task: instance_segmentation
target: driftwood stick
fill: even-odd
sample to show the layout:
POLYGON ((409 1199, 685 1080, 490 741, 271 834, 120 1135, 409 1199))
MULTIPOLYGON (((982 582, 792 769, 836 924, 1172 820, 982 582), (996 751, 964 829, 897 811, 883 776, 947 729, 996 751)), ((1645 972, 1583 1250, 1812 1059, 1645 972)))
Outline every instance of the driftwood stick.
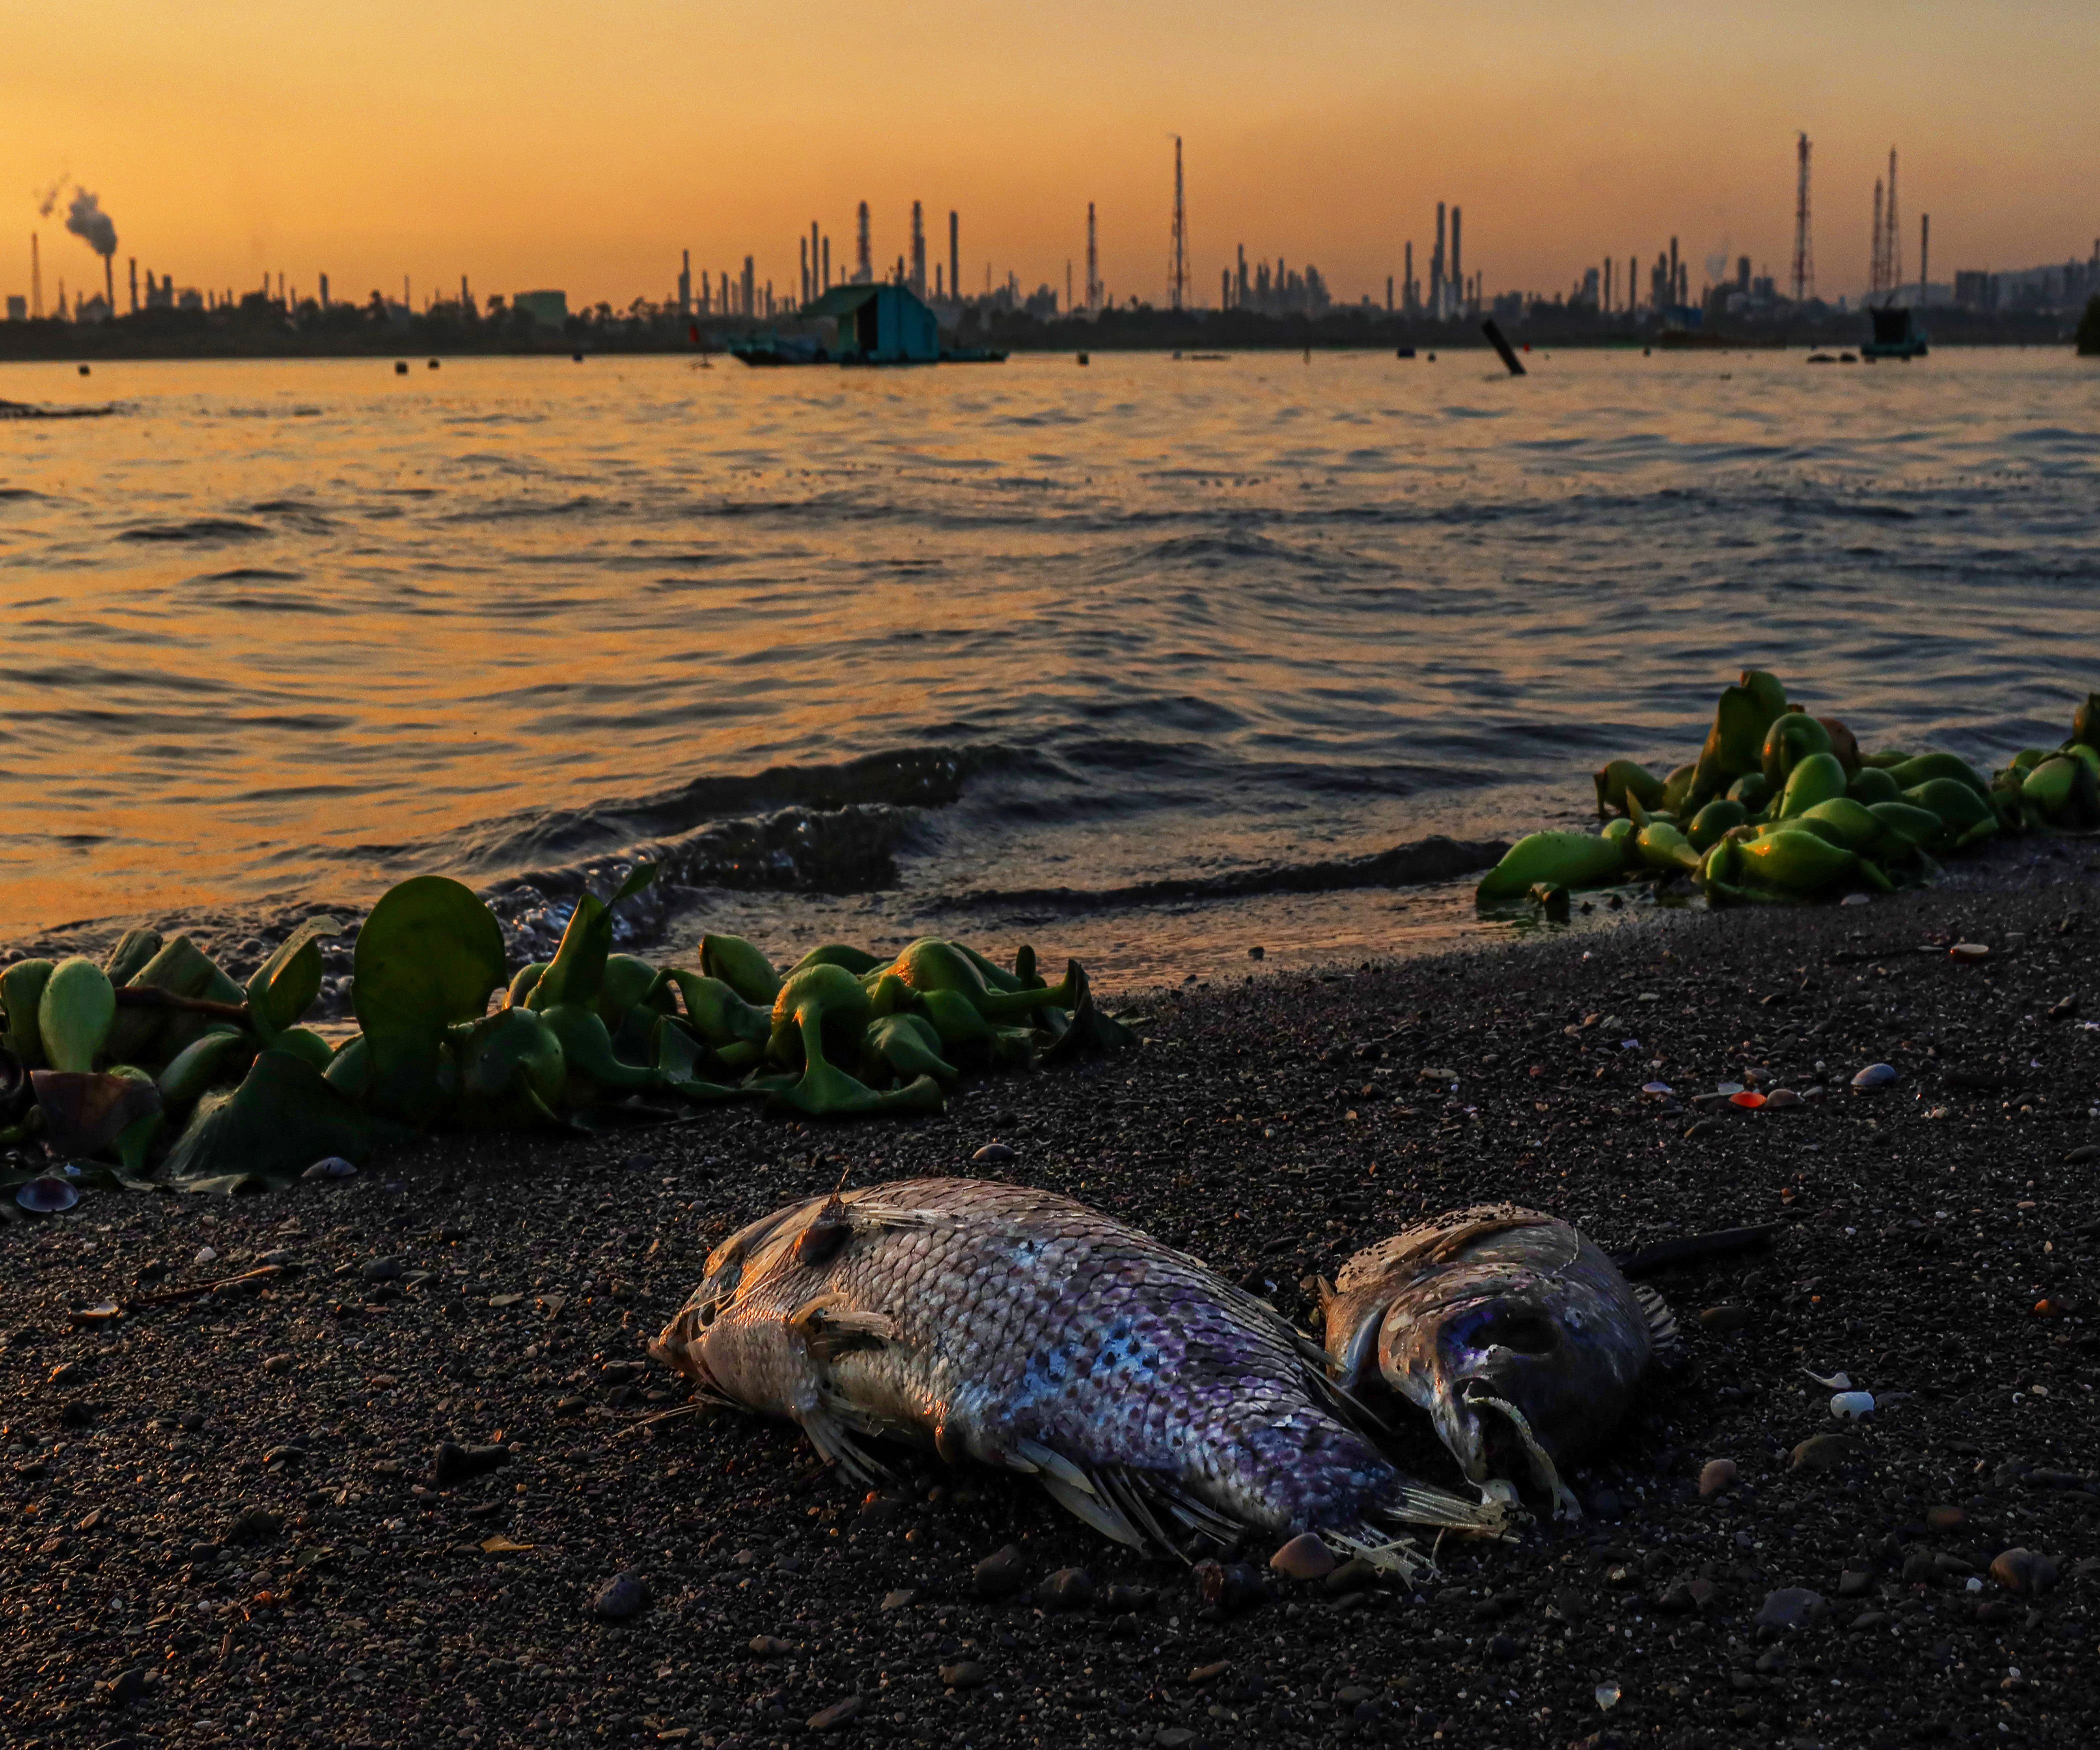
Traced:
POLYGON ((250 1021, 250 1012, 247 1003, 228 1003, 210 999, 184 997, 151 986, 128 985, 117 988, 113 995, 117 1007, 199 1014, 245 1025, 250 1021))

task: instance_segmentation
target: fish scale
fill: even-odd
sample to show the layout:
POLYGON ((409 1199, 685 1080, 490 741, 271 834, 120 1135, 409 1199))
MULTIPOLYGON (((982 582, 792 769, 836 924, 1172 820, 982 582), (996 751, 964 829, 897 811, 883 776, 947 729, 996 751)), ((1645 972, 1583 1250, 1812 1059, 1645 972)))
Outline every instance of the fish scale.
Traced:
POLYGON ((985 1180, 913 1180, 806 1201, 752 1223, 711 1254, 702 1284, 659 1338, 653 1351, 719 1398, 797 1422, 826 1456, 859 1477, 880 1469, 859 1442, 876 1435, 933 1443, 941 1452, 1035 1475, 1061 1503, 1110 1536, 1135 1545, 1162 1540, 1147 1530, 1165 1521, 1222 1536, 1321 1531, 1411 1566, 1378 1527, 1402 1520, 1480 1532, 1498 1528, 1499 1512, 1405 1479, 1351 1422, 1352 1406, 1327 1382, 1315 1349, 1273 1310, 1180 1253, 1080 1204, 1050 1192, 985 1180))

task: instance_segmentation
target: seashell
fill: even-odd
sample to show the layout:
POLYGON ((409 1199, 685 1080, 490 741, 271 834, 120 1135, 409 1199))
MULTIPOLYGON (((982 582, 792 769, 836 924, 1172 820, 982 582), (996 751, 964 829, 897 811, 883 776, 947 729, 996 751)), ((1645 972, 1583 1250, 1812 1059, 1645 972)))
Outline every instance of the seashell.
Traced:
POLYGON ((15 1199, 20 1206, 33 1213, 59 1214, 73 1208, 79 1201, 79 1191, 64 1179, 46 1175, 29 1181, 18 1189, 15 1199))
POLYGON ((1660 1098, 1672 1095, 1673 1090, 1670 1084, 1658 1081, 1652 1081, 1643 1085, 1642 1090, 1643 1094, 1660 1098))
POLYGON ((1793 1089, 1783 1087, 1773 1089, 1765 1098, 1765 1104, 1767 1109, 1781 1109, 1799 1105, 1803 1103, 1802 1095, 1793 1089))
POLYGON ((1732 1097, 1745 1091, 1744 1083, 1732 1082, 1723 1082, 1717 1084, 1717 1092, 1725 1097, 1732 1097))
POLYGON ((1872 1393, 1863 1391, 1848 1391, 1836 1393, 1831 1400, 1830 1408, 1833 1418, 1846 1421, 1858 1420, 1872 1413, 1875 1407, 1875 1400, 1872 1393))
POLYGON ((1970 942, 1957 942, 1948 950, 1950 959, 1965 963, 1980 962, 1987 958, 1990 951, 1987 945, 1970 942))
POLYGON ((1855 1091, 1872 1091, 1888 1086, 1898 1079, 1898 1073, 1892 1065, 1884 1063, 1877 1063, 1866 1066, 1851 1078, 1851 1086, 1855 1091))

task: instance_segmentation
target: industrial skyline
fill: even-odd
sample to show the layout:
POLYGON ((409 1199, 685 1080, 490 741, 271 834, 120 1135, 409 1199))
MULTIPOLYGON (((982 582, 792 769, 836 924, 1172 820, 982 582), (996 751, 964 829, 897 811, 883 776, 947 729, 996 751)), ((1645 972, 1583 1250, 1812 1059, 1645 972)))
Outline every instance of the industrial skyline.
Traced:
MULTIPOLYGON (((1655 0, 1603 11, 1512 0, 1490 33, 1467 32, 1414 0, 1310 0, 1282 36, 1174 1, 1146 9, 1075 0, 1057 33, 996 11, 962 31, 928 0, 902 0, 878 41, 839 0, 814 0, 796 15, 796 53, 779 54, 780 17, 743 0, 611 19, 589 30, 545 0, 460 0, 439 9, 362 0, 357 30, 324 33, 260 0, 218 0, 183 14, 29 11, 13 21, 0 111, 0 186, 19 204, 0 255, 0 282, 24 287, 30 192, 70 170, 115 218, 130 254, 196 286, 254 285, 264 271, 365 289, 416 284, 565 285, 578 303, 664 298, 682 247, 712 273, 753 253, 758 276, 792 293, 801 231, 812 214, 849 253, 853 201, 867 197, 877 216, 876 271, 907 255, 909 201, 965 218, 964 281, 1061 284, 1065 259, 1082 258, 1085 202, 1096 203, 1098 277, 1164 304, 1171 131, 1185 136, 1189 296, 1209 304, 1243 240, 1251 259, 1314 260, 1338 300, 1383 299, 1410 236, 1427 253, 1422 213, 1440 197, 1463 205, 1467 272, 1485 267, 1489 288, 1560 289, 1673 232, 1692 264, 1747 255, 1787 284, 1796 134, 1815 140, 1817 289, 1827 298, 1867 291, 1871 183, 1900 139, 1904 252, 1915 255, 1917 211, 1932 210, 1938 261, 1981 267, 2060 258, 2097 228, 2090 190, 2100 185, 2100 116, 2089 98, 2090 0, 2017 0, 1987 10, 1917 0, 1899 29, 1840 33, 1873 53, 1832 53, 1828 11, 1793 0, 1686 20, 1655 0), (942 95, 909 128, 895 120, 902 91, 942 95)), ((78 241, 45 231, 46 289, 63 272, 71 294, 103 274, 78 241)))
MULTIPOLYGON (((1674 233, 1643 276, 1639 254, 1584 265, 1565 288, 1489 288, 1485 272, 1465 268, 1462 205, 1437 200, 1424 281, 1415 277, 1414 238, 1401 241, 1400 271, 1384 275, 1383 301, 1371 290, 1349 299, 1312 260, 1293 267, 1283 255, 1250 262, 1243 240, 1220 272, 1218 303, 1210 307, 1193 289, 1182 134, 1173 134, 1165 297, 1127 289, 1124 303, 1317 317, 1344 303, 1437 321, 1470 316, 1493 306, 1496 297, 1553 299, 1601 312, 1674 315, 1702 305, 1718 288, 1730 308, 1762 308, 1815 299, 1811 137, 1797 134, 1793 252, 1785 281, 1748 254, 1708 253, 1696 293, 1690 260, 1674 233)), ((1070 253, 1065 257, 1062 298, 1049 280, 1029 290, 1012 268, 997 280, 987 260, 981 287, 963 285, 960 210, 948 210, 947 260, 934 262, 930 280, 924 201, 911 200, 907 249, 878 267, 871 203, 856 203, 854 267, 833 281, 830 237, 817 218, 796 232, 796 279, 777 288, 756 250, 743 254, 740 268, 703 267, 695 283, 690 246, 682 246, 674 290, 660 301, 645 292, 621 305, 598 302, 607 311, 646 307, 690 316, 779 320, 840 284, 891 280, 940 306, 986 298, 1039 315, 1098 312, 1118 301, 1099 272, 1096 202, 1085 205, 1085 301, 1074 301, 1070 253)), ((1886 176, 1874 180, 1865 301, 1934 301, 1926 272, 1930 218, 1921 214, 1918 281, 1905 281, 1897 189, 1898 152, 1890 148, 1886 176)), ((75 186, 64 225, 100 258, 104 290, 99 298, 77 289, 68 310, 61 283, 53 312, 91 320, 124 312, 114 290, 117 231, 93 192, 75 186)), ((238 294, 175 288, 172 276, 148 267, 143 302, 136 257, 128 260, 129 310, 219 306, 238 294)), ((39 230, 30 232, 29 294, 7 297, 9 320, 44 315, 39 230)), ((1959 270, 1947 296, 1974 301, 1991 272, 1959 270)), ((566 292, 520 291, 515 298, 568 312, 566 292)), ((65 192, 62 178, 38 196, 38 217, 50 218, 65 192)), ((275 298, 291 307, 302 301, 278 271, 275 298)), ((412 311, 412 276, 404 275, 400 310, 412 311)), ((331 305, 328 274, 318 275, 318 305, 331 305)), ((468 276, 461 275, 459 304, 473 305, 468 276)), ((2090 279, 2100 282, 2100 239, 2095 239, 2090 279)), ((426 291, 425 308, 451 298, 448 291, 426 291)))

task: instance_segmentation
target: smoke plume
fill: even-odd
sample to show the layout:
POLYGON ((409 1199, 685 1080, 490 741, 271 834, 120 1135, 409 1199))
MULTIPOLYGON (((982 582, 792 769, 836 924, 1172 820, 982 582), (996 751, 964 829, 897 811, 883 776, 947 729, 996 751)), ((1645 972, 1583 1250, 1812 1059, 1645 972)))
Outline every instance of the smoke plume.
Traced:
POLYGON ((85 240, 97 253, 107 258, 113 256, 118 240, 112 220, 99 209, 97 195, 76 187, 66 222, 66 229, 85 240))
POLYGON ((69 172, 60 175, 38 198, 38 211, 40 218, 47 218, 51 216, 69 179, 69 172))

